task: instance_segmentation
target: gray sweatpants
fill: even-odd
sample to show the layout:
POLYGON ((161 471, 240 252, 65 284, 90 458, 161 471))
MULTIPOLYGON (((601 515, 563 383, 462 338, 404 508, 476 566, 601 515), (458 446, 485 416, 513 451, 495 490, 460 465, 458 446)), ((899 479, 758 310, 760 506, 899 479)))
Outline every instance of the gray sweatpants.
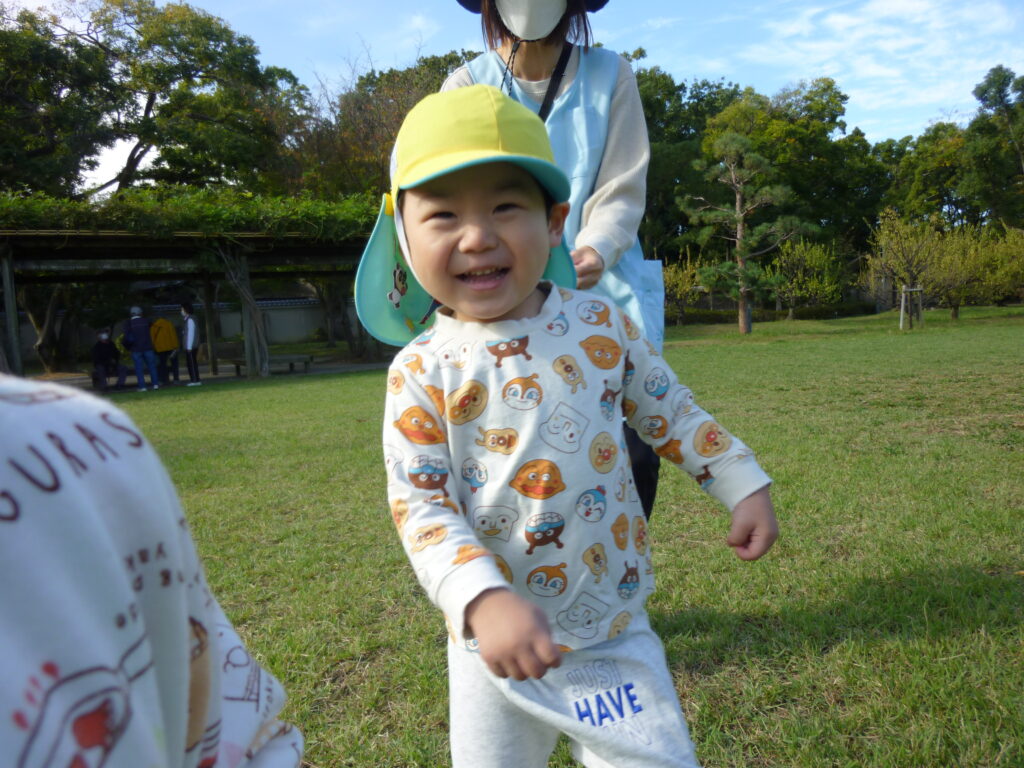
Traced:
POLYGON ((491 674, 478 654, 449 643, 450 713, 451 748, 454 768, 541 768, 546 765, 561 732, 570 738, 574 756, 588 768, 699 768, 666 661, 663 646, 651 629, 646 616, 636 617, 624 633, 609 641, 564 655, 561 667, 549 670, 542 679, 519 681, 498 678, 491 674))

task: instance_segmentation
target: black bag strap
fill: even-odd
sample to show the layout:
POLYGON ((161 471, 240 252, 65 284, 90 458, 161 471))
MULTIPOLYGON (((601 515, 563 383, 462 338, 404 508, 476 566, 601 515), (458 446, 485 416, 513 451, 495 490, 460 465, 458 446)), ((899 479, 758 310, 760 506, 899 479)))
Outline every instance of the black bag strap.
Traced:
POLYGON ((544 100, 538 113, 538 117, 545 122, 551 110, 562 80, 573 48, 572 44, 566 42, 563 46, 562 51, 551 76, 544 100))

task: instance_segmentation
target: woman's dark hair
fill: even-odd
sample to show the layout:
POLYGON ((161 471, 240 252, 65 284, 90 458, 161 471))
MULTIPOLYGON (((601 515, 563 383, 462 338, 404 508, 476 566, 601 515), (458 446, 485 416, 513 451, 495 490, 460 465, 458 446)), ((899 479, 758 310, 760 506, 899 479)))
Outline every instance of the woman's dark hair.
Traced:
MULTIPOLYGON (((580 45, 586 50, 591 45, 592 33, 586 11, 585 0, 567 0, 566 10, 561 20, 543 42, 550 44, 559 44, 565 41, 580 45)), ((505 41, 511 41, 516 38, 508 29, 500 17, 494 0, 481 0, 481 25, 484 38, 489 48, 498 48, 505 41)))
POLYGON ((194 314, 194 310, 192 302, 182 302, 181 307, 186 313, 190 315, 194 314))

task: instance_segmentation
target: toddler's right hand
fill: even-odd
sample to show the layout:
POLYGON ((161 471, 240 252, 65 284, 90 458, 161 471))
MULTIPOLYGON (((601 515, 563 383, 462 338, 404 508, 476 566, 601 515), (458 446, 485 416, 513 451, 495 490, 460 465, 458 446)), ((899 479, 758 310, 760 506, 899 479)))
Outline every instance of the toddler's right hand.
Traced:
POLYGON ((520 681, 530 677, 540 679, 549 668, 560 666, 562 654, 553 641, 546 617, 538 607, 507 589, 492 589, 479 594, 467 607, 465 613, 466 625, 478 642, 481 656, 493 674, 501 678, 511 677, 520 681))

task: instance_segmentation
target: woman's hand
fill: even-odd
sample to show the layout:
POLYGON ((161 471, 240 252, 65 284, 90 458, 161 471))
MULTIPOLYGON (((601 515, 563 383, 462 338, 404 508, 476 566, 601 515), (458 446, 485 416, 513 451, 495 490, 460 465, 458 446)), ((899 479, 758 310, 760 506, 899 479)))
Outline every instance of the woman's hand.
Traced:
POLYGON ((594 249, 588 246, 584 246, 571 252, 571 256, 577 273, 577 288, 582 289, 588 289, 597 284, 603 273, 605 266, 602 256, 594 249))

